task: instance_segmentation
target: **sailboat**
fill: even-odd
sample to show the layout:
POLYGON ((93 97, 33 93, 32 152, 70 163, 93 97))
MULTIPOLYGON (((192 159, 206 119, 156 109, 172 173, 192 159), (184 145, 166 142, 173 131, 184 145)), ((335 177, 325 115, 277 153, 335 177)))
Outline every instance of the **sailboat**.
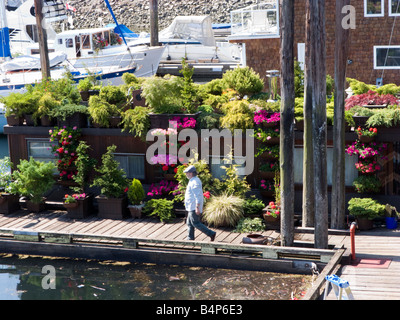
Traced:
MULTIPOLYGON (((53 33, 49 22, 46 27, 50 34, 50 41, 48 42, 50 63, 52 63, 50 72, 52 79, 58 79, 65 76, 66 72, 70 72, 75 82, 88 76, 94 74, 104 83, 118 85, 122 83, 122 74, 128 72, 140 77, 156 74, 160 59, 165 47, 151 47, 143 46, 133 51, 128 47, 125 39, 116 38, 111 29, 106 28, 66 31, 59 34, 53 33), (117 42, 112 43, 113 38, 117 42), (56 38, 52 39, 53 34, 56 38)), ((1 45, 0 55, 5 61, 0 64, 0 95, 6 95, 16 90, 24 88, 28 84, 33 84, 42 78, 40 69, 39 46, 31 39, 31 45, 27 42, 24 48, 31 50, 27 54, 13 58, 11 54, 10 36, 7 20, 7 12, 5 8, 5 0, 0 0, 0 17, 1 21, 0 38, 1 45)), ((33 0, 27 0, 14 13, 22 14, 27 19, 33 12, 32 8, 33 0)), ((26 19, 22 28, 13 27, 11 38, 15 45, 28 28, 26 28, 26 19), (14 34, 19 29, 20 35, 14 34)), ((118 23, 107 0, 105 1, 117 25, 118 23)), ((30 20, 33 35, 35 22, 30 20)), ((49 10, 50 15, 54 14, 54 10, 49 10)))

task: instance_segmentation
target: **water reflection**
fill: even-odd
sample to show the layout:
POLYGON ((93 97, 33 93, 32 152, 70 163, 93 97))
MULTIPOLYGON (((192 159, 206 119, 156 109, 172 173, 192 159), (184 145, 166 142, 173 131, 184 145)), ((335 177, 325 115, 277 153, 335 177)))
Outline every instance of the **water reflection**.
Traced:
POLYGON ((5 300, 19 299, 24 300, 116 300, 141 299, 158 300, 185 300, 252 299, 285 300, 290 299, 293 294, 298 297, 310 284, 312 276, 282 274, 193 267, 166 266, 147 264, 118 263, 114 264, 91 261, 60 259, 44 259, 32 257, 27 258, 7 255, 1 255, 0 260, 0 299, 5 300), (42 289, 42 282, 47 273, 42 273, 42 268, 46 265, 54 266, 56 273, 56 289, 42 289))

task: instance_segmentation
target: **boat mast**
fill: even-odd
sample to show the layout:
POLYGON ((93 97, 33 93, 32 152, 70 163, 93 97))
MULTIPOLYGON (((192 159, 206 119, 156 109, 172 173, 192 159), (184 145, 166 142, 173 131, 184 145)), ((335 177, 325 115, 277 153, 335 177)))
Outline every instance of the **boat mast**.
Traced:
POLYGON ((6 13, 6 9, 5 0, 0 0, 0 18, 1 22, 0 31, 0 39, 1 43, 0 50, 0 57, 3 57, 7 59, 11 58, 10 41, 9 34, 9 30, 7 22, 6 13))
POLYGON ((42 76, 42 80, 50 79, 50 68, 48 52, 47 35, 45 28, 43 28, 43 21, 44 17, 43 12, 43 0, 34 0, 35 9, 36 21, 38 32, 38 37, 40 56, 42 76))

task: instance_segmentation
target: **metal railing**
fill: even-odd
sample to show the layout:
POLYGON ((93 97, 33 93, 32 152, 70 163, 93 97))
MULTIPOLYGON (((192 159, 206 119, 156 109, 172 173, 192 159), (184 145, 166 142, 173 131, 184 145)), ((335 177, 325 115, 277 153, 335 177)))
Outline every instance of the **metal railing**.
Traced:
POLYGON ((279 4, 278 0, 271 0, 258 4, 253 5, 237 10, 231 11, 231 36, 240 35, 271 35, 269 36, 279 35, 279 4))

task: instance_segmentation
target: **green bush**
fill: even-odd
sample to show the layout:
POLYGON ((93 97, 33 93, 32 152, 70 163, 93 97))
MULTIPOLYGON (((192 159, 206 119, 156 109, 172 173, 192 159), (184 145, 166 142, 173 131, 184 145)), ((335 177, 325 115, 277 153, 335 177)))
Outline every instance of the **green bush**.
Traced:
POLYGON ((89 114, 93 121, 103 127, 110 127, 110 117, 120 115, 120 111, 116 105, 103 100, 100 96, 94 95, 90 96, 87 110, 89 114))
POLYGON ((248 67, 238 67, 234 69, 225 72, 222 78, 225 87, 230 88, 234 90, 239 94, 240 98, 242 98, 247 95, 250 96, 259 93, 263 90, 264 86, 263 80, 260 77, 254 70, 248 67))
POLYGON ((174 209, 173 205, 174 201, 173 200, 161 199, 151 199, 150 201, 146 202, 142 212, 147 215, 151 216, 155 216, 159 218, 161 222, 166 222, 170 221, 175 218, 174 209))
POLYGON ((147 133, 150 127, 149 112, 148 108, 138 106, 133 109, 129 109, 121 113, 122 117, 122 121, 121 123, 123 127, 121 131, 127 131, 132 134, 143 139, 145 139, 147 133))
POLYGON ((351 198, 348 203, 349 204, 348 208, 350 215, 360 218, 366 218, 372 220, 380 216, 384 215, 385 211, 385 206, 379 203, 371 198, 351 198))
POLYGON ((41 203, 44 195, 47 192, 51 189, 55 182, 54 175, 56 168, 53 162, 44 162, 36 161, 31 156, 30 160, 21 160, 19 165, 17 165, 17 170, 12 173, 13 182, 11 183, 10 188, 12 193, 28 197, 33 203, 41 203))
POLYGON ((139 205, 144 200, 145 196, 145 192, 141 182, 137 179, 133 179, 129 187, 128 192, 128 198, 132 205, 139 205))
POLYGON ((255 215, 260 214, 265 207, 265 205, 262 200, 254 198, 246 198, 244 204, 243 209, 244 207, 244 212, 245 216, 251 216, 255 215))
POLYGON ((113 145, 108 147, 107 148, 107 152, 102 155, 102 162, 101 166, 94 169, 98 174, 94 179, 91 187, 98 187, 101 189, 101 193, 107 197, 114 198, 118 198, 123 196, 128 185, 128 181, 124 170, 119 168, 119 163, 115 160, 114 155, 117 146, 113 145))
POLYGON ((254 218, 243 218, 239 221, 235 230, 235 232, 244 233, 249 233, 253 232, 264 231, 265 229, 265 225, 263 219, 262 219, 258 217, 254 218))
POLYGON ((89 108, 84 105, 76 104, 66 104, 55 108, 50 112, 50 116, 54 118, 58 118, 64 120, 66 120, 67 117, 71 116, 75 113, 79 113, 88 114, 88 109, 89 108))
POLYGON ((224 104, 221 108, 225 115, 220 119, 221 125, 224 128, 231 129, 229 130, 240 129, 244 130, 247 129, 252 129, 254 126, 253 117, 254 119, 254 111, 250 107, 248 102, 243 100, 237 100, 235 101, 231 101, 224 104))
POLYGON ((104 86, 100 89, 99 96, 100 99, 110 104, 119 106, 125 102, 126 102, 126 96, 124 92, 117 86, 110 85, 108 86, 104 86))
POLYGON ((353 185, 358 193, 377 193, 380 191, 381 187, 381 183, 379 179, 375 176, 363 175, 357 178, 353 181, 353 185))

